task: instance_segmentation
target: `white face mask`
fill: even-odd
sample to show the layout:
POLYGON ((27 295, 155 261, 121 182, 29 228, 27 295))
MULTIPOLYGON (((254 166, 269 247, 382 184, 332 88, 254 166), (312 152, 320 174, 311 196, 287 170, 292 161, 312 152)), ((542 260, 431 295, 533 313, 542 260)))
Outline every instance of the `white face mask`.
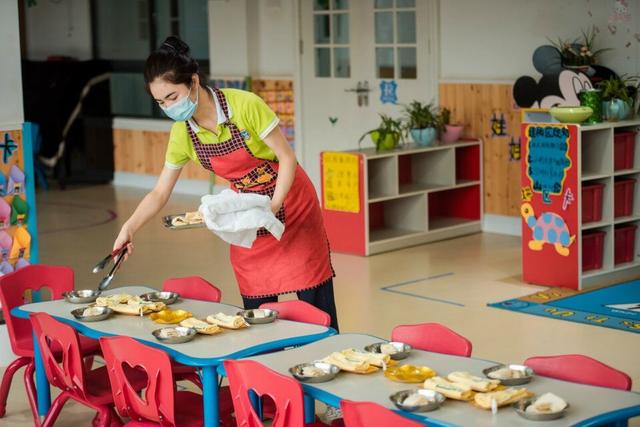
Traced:
POLYGON ((193 115, 197 107, 199 99, 199 90, 197 90, 196 95, 196 102, 191 101, 190 96, 191 90, 193 87, 193 83, 189 90, 188 94, 168 107, 160 107, 167 116, 175 121, 186 121, 190 119, 193 115))

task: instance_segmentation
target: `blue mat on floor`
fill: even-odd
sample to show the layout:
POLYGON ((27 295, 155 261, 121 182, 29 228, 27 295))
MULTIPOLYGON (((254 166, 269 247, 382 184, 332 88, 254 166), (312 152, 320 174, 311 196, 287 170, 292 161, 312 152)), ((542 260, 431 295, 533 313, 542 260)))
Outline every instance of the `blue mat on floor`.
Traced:
POLYGON ((526 297, 487 304, 491 307, 503 309, 563 320, 628 331, 635 333, 640 333, 640 279, 604 288, 577 294, 543 303, 533 302, 526 297))

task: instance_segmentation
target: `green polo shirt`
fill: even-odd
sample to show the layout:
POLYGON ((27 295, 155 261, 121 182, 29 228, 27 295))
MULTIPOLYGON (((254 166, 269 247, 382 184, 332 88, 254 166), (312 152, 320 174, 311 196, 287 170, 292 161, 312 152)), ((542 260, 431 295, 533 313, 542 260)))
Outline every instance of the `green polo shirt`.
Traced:
MULTIPOLYGON (((276 154, 265 144, 264 139, 279 124, 279 119, 266 103, 257 95, 251 92, 235 89, 221 89, 227 101, 229 118, 238 128, 241 132, 246 131, 248 138, 245 140, 249 149, 255 157, 267 160, 276 160, 276 154)), ((191 126, 202 144, 212 144, 224 142, 231 138, 230 130, 221 125, 227 120, 220 106, 220 101, 214 92, 213 97, 217 112, 217 134, 200 127, 191 120, 187 122, 175 122, 171 128, 168 147, 166 153, 165 166, 172 169, 180 169, 190 160, 199 162, 186 126, 191 126)))

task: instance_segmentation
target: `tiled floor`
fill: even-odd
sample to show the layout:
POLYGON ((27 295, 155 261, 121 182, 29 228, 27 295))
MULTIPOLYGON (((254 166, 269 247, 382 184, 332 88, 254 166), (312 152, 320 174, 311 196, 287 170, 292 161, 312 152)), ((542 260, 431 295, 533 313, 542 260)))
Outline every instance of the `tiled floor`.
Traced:
MULTIPOLYGON (((519 362, 532 355, 579 353, 590 355, 627 372, 634 379, 634 390, 640 390, 640 336, 631 333, 488 308, 487 303, 528 294, 540 289, 520 283, 520 242, 518 238, 491 234, 479 234, 461 238, 387 253, 367 258, 334 254, 333 261, 337 275, 335 282, 340 324, 342 332, 364 332, 388 338, 393 325, 429 321, 442 322, 474 342, 473 356, 492 360, 519 362), (387 292, 380 288, 403 282, 411 282, 400 289, 416 296, 387 292)), ((120 226, 145 192, 140 190, 102 186, 70 189, 64 192, 51 191, 38 197, 41 255, 42 263, 70 265, 76 270, 76 288, 94 288, 101 277, 90 274, 92 266, 109 251, 120 226)), ((201 275, 222 289, 224 302, 240 305, 240 298, 229 262, 228 246, 205 230, 166 231, 157 218, 137 235, 135 241, 136 251, 117 276, 113 286, 137 284, 159 287, 164 279, 172 276, 201 275)), ((20 377, 11 393, 6 417, 0 420, 0 426, 29 426, 31 422, 20 377)), ((70 409, 64 411, 57 426, 88 425, 92 414, 71 404, 70 409)), ((175 195, 165 209, 165 214, 197 209, 198 197, 175 195)))

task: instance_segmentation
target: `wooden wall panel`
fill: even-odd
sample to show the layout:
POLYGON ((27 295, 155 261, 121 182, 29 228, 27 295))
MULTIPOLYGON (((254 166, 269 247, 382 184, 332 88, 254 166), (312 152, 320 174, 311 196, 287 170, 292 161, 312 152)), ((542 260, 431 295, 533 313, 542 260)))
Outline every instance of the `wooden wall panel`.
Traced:
POLYGON ((510 160, 510 142, 512 137, 517 142, 520 134, 520 110, 515 108, 512 96, 512 84, 443 83, 439 83, 439 104, 450 109, 452 113, 452 120, 465 124, 465 136, 481 138, 483 142, 484 194, 484 213, 513 216, 519 216, 520 194, 520 162, 510 160), (494 114, 499 118, 502 113, 506 122, 506 136, 492 136, 491 121, 494 114))
MULTIPOLYGON (((122 129, 114 129, 114 150, 115 170, 119 172, 127 172, 151 175, 159 175, 165 163, 165 154, 169 136, 169 132, 164 132, 122 129)), ((209 172, 194 162, 188 162, 181 174, 181 178, 186 179, 209 180, 209 172)), ((217 177, 216 181, 221 183, 225 182, 217 177)))

